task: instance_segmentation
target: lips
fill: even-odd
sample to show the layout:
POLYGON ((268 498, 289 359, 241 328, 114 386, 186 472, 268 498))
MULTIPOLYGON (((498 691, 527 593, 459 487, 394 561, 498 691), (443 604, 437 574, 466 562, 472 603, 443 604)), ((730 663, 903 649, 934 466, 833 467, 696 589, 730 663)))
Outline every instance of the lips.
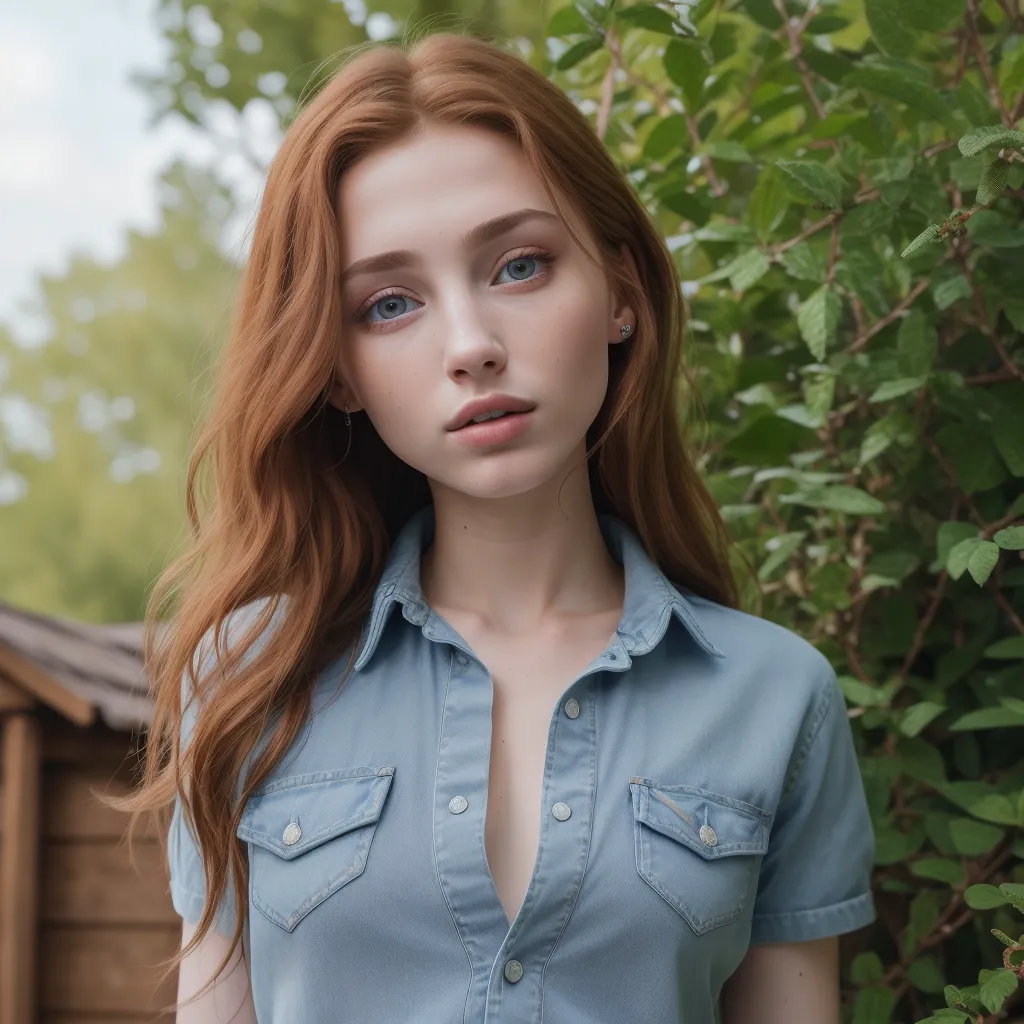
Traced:
POLYGON ((514 414, 528 412, 535 408, 535 404, 511 395, 495 394, 469 402, 463 406, 452 420, 446 426, 447 431, 455 431, 468 425, 473 418, 496 411, 514 414))

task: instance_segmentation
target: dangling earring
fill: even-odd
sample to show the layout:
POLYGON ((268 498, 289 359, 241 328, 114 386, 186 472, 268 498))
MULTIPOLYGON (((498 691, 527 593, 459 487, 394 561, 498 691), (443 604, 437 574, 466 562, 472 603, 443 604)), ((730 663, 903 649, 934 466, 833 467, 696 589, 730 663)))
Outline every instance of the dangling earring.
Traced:
POLYGON ((351 418, 346 402, 344 409, 345 417, 345 423, 348 430, 348 441, 345 453, 339 461, 339 462, 344 461, 348 454, 350 449, 352 437, 351 418))
POLYGON ((622 338, 626 339, 633 333, 633 326, 629 324, 625 324, 620 327, 620 333, 622 338))

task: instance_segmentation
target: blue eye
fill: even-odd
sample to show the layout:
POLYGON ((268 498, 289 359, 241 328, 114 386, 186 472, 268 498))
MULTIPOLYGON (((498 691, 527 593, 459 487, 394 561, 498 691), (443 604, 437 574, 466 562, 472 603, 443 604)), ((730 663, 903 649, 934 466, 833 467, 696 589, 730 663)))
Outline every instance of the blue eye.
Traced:
POLYGON ((379 308, 380 316, 382 320, 394 319, 412 310, 412 301, 408 296, 394 294, 383 296, 370 306, 366 314, 369 322, 381 322, 369 315, 379 308))
POLYGON ((527 280, 534 275, 535 271, 540 269, 541 264, 548 261, 538 255, 523 255, 508 261, 502 268, 499 280, 501 282, 501 276, 506 270, 510 273, 512 281, 518 281, 527 280))

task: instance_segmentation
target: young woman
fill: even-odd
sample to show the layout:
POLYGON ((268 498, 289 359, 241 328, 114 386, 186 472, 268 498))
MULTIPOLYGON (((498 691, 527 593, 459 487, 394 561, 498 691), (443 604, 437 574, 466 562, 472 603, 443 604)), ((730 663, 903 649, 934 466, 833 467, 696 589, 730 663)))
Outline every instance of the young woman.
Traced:
POLYGON ((410 48, 375 46, 347 63, 292 125, 268 177, 241 297, 209 419, 190 466, 188 502, 195 548, 162 579, 149 614, 188 575, 173 631, 148 657, 156 697, 145 779, 130 808, 174 806, 169 843, 173 903, 183 918, 178 1021, 323 1024, 578 1024, 838 1021, 837 936, 872 922, 873 837, 843 698, 826 658, 790 631, 737 611, 721 521, 684 445, 680 404, 681 291, 671 257, 639 201, 574 103, 526 63, 481 40, 436 34, 410 48), (194 498, 197 466, 210 454, 216 498, 202 520, 194 498))

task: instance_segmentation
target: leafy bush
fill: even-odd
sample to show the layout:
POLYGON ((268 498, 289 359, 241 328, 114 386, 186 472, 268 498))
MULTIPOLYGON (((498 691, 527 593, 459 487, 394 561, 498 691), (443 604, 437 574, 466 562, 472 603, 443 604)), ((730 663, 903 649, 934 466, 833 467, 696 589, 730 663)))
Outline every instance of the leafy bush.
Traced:
POLYGON ((929 1020, 958 1021, 1008 1008, 1018 993, 1023 936, 1013 907, 1024 910, 1024 621, 1024 361, 1018 332, 1024 328, 1024 134, 1015 128, 1024 111, 1024 21, 1007 0, 872 0, 806 7, 800 0, 652 3, 579 0, 554 12, 548 27, 556 80, 588 111, 670 241, 690 300, 689 348, 695 384, 708 416, 705 467, 742 553, 757 570, 746 574, 748 606, 812 639, 835 663, 847 699, 877 835, 876 926, 844 943, 844 980, 852 987, 847 1014, 856 1024, 922 1019, 944 993, 948 1005, 929 1020))

